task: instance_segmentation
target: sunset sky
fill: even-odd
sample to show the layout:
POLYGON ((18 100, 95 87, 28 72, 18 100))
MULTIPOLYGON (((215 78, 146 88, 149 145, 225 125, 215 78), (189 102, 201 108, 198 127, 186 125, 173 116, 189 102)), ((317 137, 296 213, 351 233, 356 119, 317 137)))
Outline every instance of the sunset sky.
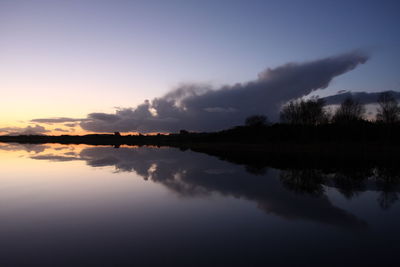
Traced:
MULTIPOLYGON (((320 65, 349 60, 349 64, 338 70, 342 75, 333 74, 324 82, 330 83, 326 89, 314 91, 318 86, 305 87, 303 91, 325 96, 335 94, 341 90, 373 92, 388 90, 400 91, 400 1, 377 1, 266 1, 225 1, 221 0, 205 1, 138 1, 108 0, 34 1, 0 0, 0 86, 2 101, 0 108, 0 134, 20 132, 51 134, 80 134, 88 132, 137 131, 169 131, 188 118, 181 109, 179 117, 152 104, 154 98, 169 100, 168 92, 178 88, 188 92, 195 86, 195 96, 204 89, 221 90, 223 85, 230 85, 229 90, 236 90, 235 84, 244 83, 238 90, 248 90, 247 81, 262 82, 287 67, 277 68, 289 62, 298 62, 299 74, 304 75, 303 68, 320 69, 320 65), (44 119, 66 117, 55 123, 44 119), (147 113, 136 112, 143 105, 147 113), (78 125, 83 122, 84 130, 78 125), (264 71, 272 67, 272 72, 264 71)), ((183 100, 195 107, 205 102, 214 104, 207 106, 202 105, 200 109, 211 114, 238 114, 238 106, 218 102, 215 95, 199 100, 183 100)), ((278 86, 268 91, 271 95, 274 91, 286 90, 278 86)), ((270 99, 285 100, 272 95, 270 99)), ((175 104, 182 100, 175 97, 175 104)), ((247 114, 243 111, 238 118, 247 114)))

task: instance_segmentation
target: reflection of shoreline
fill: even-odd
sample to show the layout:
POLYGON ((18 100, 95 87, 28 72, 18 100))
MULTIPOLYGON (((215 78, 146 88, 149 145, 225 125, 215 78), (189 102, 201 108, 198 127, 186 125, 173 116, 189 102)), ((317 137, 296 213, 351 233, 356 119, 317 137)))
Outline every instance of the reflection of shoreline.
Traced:
POLYGON ((35 135, 7 136, 0 136, 0 142, 7 143, 36 144, 77 144, 113 146, 159 146, 174 147, 204 152, 210 151, 232 153, 259 153, 272 154, 279 157, 315 157, 339 160, 343 158, 353 160, 383 160, 396 158, 400 145, 396 133, 400 131, 400 127, 389 128, 367 125, 361 127, 347 128, 331 125, 327 128, 297 127, 285 125, 254 129, 246 127, 238 127, 220 132, 204 133, 186 133, 165 135, 161 134, 153 135, 127 135, 95 134, 79 136, 67 135, 57 136, 35 135))
POLYGON ((395 145, 372 143, 363 144, 357 143, 301 143, 292 142, 284 143, 280 142, 264 144, 234 143, 226 143, 216 142, 210 143, 178 141, 172 142, 175 139, 165 136, 136 136, 92 135, 87 136, 0 136, 0 145, 19 144, 29 147, 36 145, 46 146, 63 144, 64 145, 94 146, 135 147, 148 147, 167 148, 174 147, 184 151, 187 150, 203 153, 237 164, 245 165, 248 170, 254 173, 262 173, 264 167, 271 167, 279 169, 296 168, 335 169, 335 166, 342 166, 345 168, 372 168, 376 166, 382 166, 397 167, 397 160, 399 147, 395 145), (132 143, 128 141, 134 138, 132 143))

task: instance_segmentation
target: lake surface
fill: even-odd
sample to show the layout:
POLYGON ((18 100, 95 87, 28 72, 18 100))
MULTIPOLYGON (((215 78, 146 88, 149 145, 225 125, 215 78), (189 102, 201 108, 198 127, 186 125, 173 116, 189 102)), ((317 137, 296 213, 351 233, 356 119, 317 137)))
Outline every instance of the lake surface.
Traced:
POLYGON ((297 266, 323 266, 398 265, 398 252, 400 248, 400 206, 398 200, 400 175, 398 171, 384 168, 364 169, 341 169, 336 166, 326 169, 286 168, 282 171, 274 167, 237 165, 205 154, 171 148, 143 147, 94 147, 83 145, 40 145, 0 144, 0 266, 297 266))

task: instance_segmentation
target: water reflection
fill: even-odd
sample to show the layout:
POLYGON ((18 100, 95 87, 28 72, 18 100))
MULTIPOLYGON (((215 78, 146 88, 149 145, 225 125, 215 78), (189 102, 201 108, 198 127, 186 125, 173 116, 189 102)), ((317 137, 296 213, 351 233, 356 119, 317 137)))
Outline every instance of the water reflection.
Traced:
POLYGON ((337 169, 333 170, 319 169, 303 169, 295 168, 280 170, 260 165, 256 167, 247 165, 243 167, 202 154, 189 151, 183 151, 173 148, 159 148, 143 147, 139 148, 123 147, 118 148, 108 147, 85 147, 79 150, 73 148, 60 150, 53 149, 52 153, 44 151, 29 155, 34 160, 71 161, 77 160, 84 161, 90 166, 97 167, 113 166, 115 172, 134 172, 145 179, 161 184, 181 197, 198 197, 207 196, 213 193, 250 200, 256 203, 258 208, 269 214, 273 214, 287 220, 304 220, 353 229, 359 229, 367 227, 367 223, 349 212, 333 205, 326 193, 326 188, 337 188, 346 198, 352 198, 368 190, 373 190, 381 192, 378 200, 382 208, 388 209, 397 199, 399 175, 395 172, 387 169, 337 169))
MULTIPOLYGON (((360 263, 360 255, 373 254, 377 247, 383 247, 376 254, 383 255, 393 247, 390 238, 399 223, 395 205, 400 191, 400 173, 395 164, 368 165, 316 163, 305 164, 298 161, 285 161, 246 154, 239 155, 235 154, 213 155, 174 148, 85 146, 0 144, 0 150, 5 150, 4 154, 15 152, 18 158, 22 157, 36 166, 59 166, 47 176, 63 172, 66 177, 71 166, 82 166, 93 174, 75 177, 74 183, 66 191, 82 186, 86 189, 72 196, 79 198, 70 210, 63 207, 71 195, 67 194, 65 198, 56 198, 65 191, 58 187, 40 190, 27 189, 47 198, 38 206, 27 204, 26 214, 9 216, 9 224, 5 224, 10 204, 0 207, 0 212, 3 216, 3 224, 0 228, 4 243, 15 241, 15 252, 27 239, 19 230, 28 228, 29 240, 39 240, 43 236, 57 242, 68 241, 68 250, 61 246, 60 251, 74 251, 75 246, 83 249, 103 252, 88 256, 98 267, 102 253, 112 252, 112 257, 121 257, 121 262, 132 262, 132 252, 141 264, 153 259, 156 265, 162 265, 157 257, 149 259, 146 252, 154 251, 158 256, 162 255, 172 263, 176 263, 175 250, 182 251, 181 266, 196 265, 209 266, 215 260, 223 265, 264 266, 268 260, 272 260, 272 265, 301 265, 296 261, 302 258, 302 265, 326 265, 325 259, 334 251, 338 250, 353 262, 360 263), (127 191, 114 191, 103 187, 99 181, 102 174, 108 176, 107 187, 121 176, 135 183, 121 183, 127 191), (365 197, 374 197, 373 204, 379 204, 379 218, 371 206, 347 207, 347 203, 365 197), (146 191, 150 185, 168 192, 167 197, 156 191, 146 191), (192 262, 193 257, 200 258, 204 255, 213 260, 192 262), (79 223, 70 229, 71 216, 79 223), (280 262, 289 253, 298 256, 280 262), (154 198, 160 198, 162 204, 153 205, 154 198), (185 210, 181 204, 189 202, 193 204, 185 210), (95 196, 85 196, 92 191, 101 193, 95 196), (133 200, 125 197, 141 193, 133 200), (215 205, 223 205, 214 213, 213 209, 215 205), (267 261, 265 256, 266 250, 271 252, 267 261), (76 243, 70 240, 70 236, 79 239, 76 243), (111 205, 112 201, 123 199, 115 205, 111 205), (18 237, 7 229, 14 229, 18 237), (139 186, 131 191, 128 186, 139 186), (44 227, 38 233, 37 225, 44 227), (305 249, 299 249, 299 244, 304 245, 305 249), (127 192, 123 197, 118 192, 127 192), (110 241, 102 244, 104 238, 110 241), (225 210, 233 209, 231 214, 225 210), (122 251, 115 250, 118 245, 122 251)), ((18 199, 18 191, 24 193, 24 187, 20 186, 14 191, 7 188, 10 196, 18 199)), ((39 253, 47 253, 50 247, 43 245, 39 253)), ((26 179, 16 184, 25 186, 30 180, 26 179)), ((50 180, 41 180, 44 187, 50 180)), ((343 263, 339 258, 331 260, 343 263)), ((357 203, 370 203, 364 200, 357 203)), ((37 172, 45 174, 40 168, 37 172)), ((109 262, 108 266, 116 266, 109 262)))
POLYGON ((205 196, 213 192, 228 196, 247 199, 256 202, 258 207, 267 213, 271 213, 289 220, 308 220, 345 227, 358 228, 366 227, 366 223, 353 215, 337 207, 333 206, 326 194, 326 188, 335 188, 344 196, 349 199, 356 197, 361 193, 367 191, 378 191, 380 196, 376 199, 382 209, 388 209, 398 200, 400 175, 400 170, 394 166, 380 166, 372 168, 337 168, 302 168, 296 167, 277 170, 259 163, 255 164, 245 164, 245 168, 198 153, 170 148, 138 147, 105 147, 28 145, 13 144, 0 146, 1 150, 24 150, 31 153, 29 157, 36 160, 65 161, 83 160, 90 166, 95 167, 114 166, 116 172, 134 172, 146 179, 161 184, 177 194, 184 197, 205 196))
MULTIPOLYGON (((214 158, 185 150, 183 151, 173 148, 131 147, 85 147, 79 151, 70 151, 73 147, 55 147, 54 151, 69 150, 58 153, 43 153, 48 146, 42 145, 13 145, 4 149, 23 149, 36 152, 29 157, 38 160, 63 161, 82 160, 92 167, 114 166, 116 172, 135 172, 146 180, 160 183, 182 196, 188 196, 203 195, 214 191, 227 195, 255 200, 262 207, 268 206, 261 203, 277 201, 270 199, 277 191, 283 200, 283 194, 280 186, 294 193, 303 194, 302 199, 309 197, 324 199, 325 187, 334 187, 344 196, 349 199, 353 198, 366 191, 378 191, 380 195, 377 200, 383 209, 388 209, 398 200, 400 176, 400 169, 394 165, 366 167, 362 166, 356 167, 351 166, 328 168, 301 168, 297 166, 280 170, 278 175, 275 171, 268 174, 268 166, 259 162, 255 164, 245 164, 245 168, 240 168, 219 161, 214 158), (271 185, 272 181, 270 176, 279 176, 281 184, 271 185), (262 180, 251 176, 265 176, 262 180), (265 197, 269 201, 262 201, 265 197)), ((293 218, 289 214, 282 217, 293 218)))
MULTIPOLYGON (((10 144, 4 143, 0 143, 0 150, 7 151, 21 151, 19 150, 25 151, 29 153, 31 152, 34 153, 39 153, 43 152, 47 149, 51 147, 52 146, 40 144, 22 144, 8 143, 10 144)), ((58 150, 66 149, 67 148, 62 146, 58 146, 53 149, 58 150)))

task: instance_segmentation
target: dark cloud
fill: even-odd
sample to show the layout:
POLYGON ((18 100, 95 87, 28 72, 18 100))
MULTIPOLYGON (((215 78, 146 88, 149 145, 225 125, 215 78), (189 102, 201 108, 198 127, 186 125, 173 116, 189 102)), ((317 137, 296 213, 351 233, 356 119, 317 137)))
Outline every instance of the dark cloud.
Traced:
POLYGON ((31 122, 42 123, 48 124, 57 123, 76 122, 79 122, 86 119, 75 118, 59 117, 55 118, 43 118, 35 119, 31 120, 31 122))
POLYGON ((70 161, 79 160, 79 158, 66 156, 50 154, 46 154, 44 155, 39 155, 30 157, 33 159, 40 160, 58 161, 59 162, 70 161))
POLYGON ((91 113, 88 115, 88 119, 93 120, 99 120, 112 123, 118 120, 118 116, 113 114, 97 113, 91 113))
MULTIPOLYGON (((333 105, 342 103, 346 98, 351 97, 356 100, 363 104, 372 104, 377 103, 379 96, 382 92, 374 92, 370 93, 366 92, 345 92, 347 93, 342 93, 330 96, 323 98, 325 101, 327 105, 333 105)), ((386 91, 392 94, 396 99, 400 101, 400 92, 392 91, 386 91)))
POLYGON ((146 101, 135 108, 125 109, 118 109, 115 114, 97 113, 89 114, 87 120, 81 122, 81 127, 86 130, 97 132, 130 131, 141 131, 145 132, 160 131, 177 131, 181 129, 205 131, 222 129, 243 123, 247 116, 255 114, 265 114, 272 120, 277 119, 279 111, 281 105, 289 100, 306 95, 315 90, 326 88, 333 78, 354 69, 357 65, 365 63, 369 57, 361 52, 353 52, 309 62, 299 63, 289 63, 282 66, 261 72, 256 80, 250 82, 237 84, 214 89, 206 85, 189 84, 183 85, 162 97, 156 98, 151 101, 146 101))
POLYGON ((36 126, 28 126, 24 128, 18 127, 10 127, 0 128, 0 132, 7 133, 5 134, 12 135, 42 135, 46 133, 50 132, 50 130, 48 130, 44 127, 39 125, 34 125, 36 126))
POLYGON ((59 128, 55 128, 54 131, 65 132, 70 132, 70 131, 65 129, 59 128))
POLYGON ((78 123, 65 123, 64 126, 72 128, 78 126, 78 123))

